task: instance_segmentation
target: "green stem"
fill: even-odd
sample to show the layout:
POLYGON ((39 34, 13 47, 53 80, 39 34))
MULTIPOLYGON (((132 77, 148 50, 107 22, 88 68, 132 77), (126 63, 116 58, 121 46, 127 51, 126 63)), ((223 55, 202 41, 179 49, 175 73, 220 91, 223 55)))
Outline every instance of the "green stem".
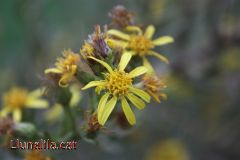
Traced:
POLYGON ((66 115, 67 121, 68 122, 67 125, 69 125, 69 129, 75 133, 77 132, 76 126, 76 122, 75 117, 72 112, 70 107, 69 106, 65 106, 63 107, 64 111, 65 115, 66 115))
POLYGON ((90 109, 94 111, 95 110, 97 106, 96 107, 97 103, 97 98, 95 93, 93 92, 95 91, 91 91, 89 92, 90 102, 90 109))

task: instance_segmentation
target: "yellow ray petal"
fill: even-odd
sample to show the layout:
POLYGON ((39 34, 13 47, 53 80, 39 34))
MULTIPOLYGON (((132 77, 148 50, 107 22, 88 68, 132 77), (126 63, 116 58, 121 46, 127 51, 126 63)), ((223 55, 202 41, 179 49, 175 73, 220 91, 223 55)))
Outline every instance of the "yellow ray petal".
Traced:
POLYGON ((141 67, 138 67, 133 70, 129 73, 129 75, 131 78, 139 76, 147 72, 147 68, 143 66, 139 66, 141 67))
POLYGON ((134 51, 132 51, 134 50, 130 51, 124 50, 123 53, 128 52, 132 54, 132 56, 134 56, 138 53, 134 51))
POLYGON ((48 101, 42 99, 28 98, 26 102, 26 107, 29 108, 47 108, 48 106, 48 101))
POLYGON ((66 88, 69 84, 68 83, 70 82, 74 75, 72 72, 68 72, 70 73, 64 73, 59 81, 59 86, 64 88, 65 86, 66 88))
POLYGON ((147 72, 148 74, 152 74, 155 73, 155 72, 152 66, 149 62, 147 58, 145 57, 141 58, 143 59, 143 66, 147 68, 147 72))
POLYGON ((67 72, 62 74, 61 79, 59 81, 59 86, 63 87, 67 87, 69 82, 72 80, 77 70, 77 66, 75 65, 73 66, 71 66, 71 70, 69 67, 69 71, 67 71, 67 72))
POLYGON ((130 91, 142 98, 143 100, 149 103, 151 99, 150 95, 146 92, 142 90, 135 87, 130 87, 130 89, 129 87, 130 91))
POLYGON ((17 108, 18 109, 13 110, 13 118, 16 122, 20 122, 22 118, 22 113, 21 109, 17 108))
POLYGON ((92 87, 104 85, 106 82, 102 81, 92 81, 90 82, 81 89, 84 90, 92 87))
POLYGON ((130 36, 129 35, 117 30, 113 29, 110 30, 109 31, 108 29, 107 34, 114 36, 115 36, 124 40, 128 40, 126 41, 130 40, 130 36))
POLYGON ((163 100, 167 100, 168 99, 167 94, 163 93, 159 93, 159 96, 161 96, 163 100))
POLYGON ((139 98, 136 96, 132 94, 128 94, 127 97, 139 110, 141 110, 145 107, 145 103, 139 98))
POLYGON ((9 107, 10 108, 12 107, 9 106, 5 106, 0 112, 0 117, 6 117, 10 111, 9 107))
POLYGON ((128 122, 132 125, 136 124, 136 119, 134 114, 127 101, 124 97, 122 97, 121 102, 122 108, 127 120, 128 120, 128 122))
POLYGON ((28 97, 32 97, 36 98, 41 97, 44 93, 45 87, 40 88, 36 89, 28 94, 28 97))
POLYGON ((149 25, 146 29, 144 36, 150 39, 151 39, 153 35, 155 32, 155 27, 153 25, 149 25))
POLYGON ((60 117, 62 112, 63 112, 63 109, 61 104, 55 103, 57 104, 55 104, 47 111, 45 115, 45 119, 49 122, 52 122, 56 120, 60 117))
POLYGON ((61 74, 63 72, 57 68, 48 68, 50 69, 46 69, 44 72, 45 74, 52 73, 61 74))
POLYGON ((118 67, 120 71, 123 71, 129 62, 132 56, 131 52, 124 52, 122 56, 121 55, 121 59, 119 63, 118 67))
POLYGON ((151 95, 155 100, 157 103, 161 103, 160 98, 159 100, 159 95, 150 91, 149 90, 149 94, 151 94, 151 95))
POLYGON ((127 26, 126 29, 127 30, 131 32, 136 32, 139 34, 137 35, 142 35, 143 34, 141 29, 137 26, 127 26))
POLYGON ((95 58, 91 56, 87 57, 90 58, 96 61, 105 67, 108 71, 108 72, 112 73, 110 72, 113 72, 112 68, 105 62, 101 60, 95 58))
POLYGON ((149 54, 150 55, 154 56, 159 59, 166 63, 166 64, 170 64, 169 63, 168 59, 164 56, 156 52, 152 51, 150 51, 149 54))
POLYGON ((107 93, 103 95, 100 100, 98 106, 98 120, 102 118, 104 111, 103 113, 107 100, 108 99, 110 94, 108 93, 107 93))
POLYGON ((128 46, 128 42, 122 40, 118 40, 110 39, 110 38, 106 40, 106 42, 110 48, 115 48, 119 47, 122 48, 126 48, 128 46))
POLYGON ((71 85, 73 86, 69 87, 69 89, 72 95, 70 101, 69 106, 70 104, 70 107, 76 106, 81 99, 82 97, 82 95, 80 91, 80 87, 79 86, 75 84, 76 85, 71 85))
POLYGON ((103 111, 103 116, 102 116, 100 120, 99 118, 99 123, 102 125, 104 125, 106 121, 111 113, 113 109, 116 104, 117 100, 117 97, 116 96, 112 97, 112 98, 106 105, 104 110, 103 111))
POLYGON ((154 45, 161 46, 159 45, 163 45, 174 42, 174 39, 172 37, 168 36, 163 36, 161 37, 160 37, 152 41, 154 45))

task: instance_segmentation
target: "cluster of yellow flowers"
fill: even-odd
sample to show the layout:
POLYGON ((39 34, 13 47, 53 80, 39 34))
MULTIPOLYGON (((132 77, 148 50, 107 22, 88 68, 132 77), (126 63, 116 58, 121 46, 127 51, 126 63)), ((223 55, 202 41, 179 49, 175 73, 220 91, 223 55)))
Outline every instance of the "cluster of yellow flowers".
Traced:
MULTIPOLYGON (((72 87, 72 84, 83 86, 78 91, 95 87, 96 97, 100 97, 96 109, 93 114, 96 114, 98 122, 101 126, 105 124, 117 103, 119 100, 126 118, 128 122, 133 126, 136 122, 136 118, 129 104, 130 101, 137 109, 141 110, 145 107, 145 103, 149 103, 152 96, 158 103, 162 98, 166 99, 166 95, 162 91, 166 86, 156 73, 153 67, 146 56, 153 56, 168 64, 169 62, 165 56, 154 51, 155 47, 174 42, 173 37, 167 36, 153 38, 156 28, 152 25, 147 26, 144 33, 142 28, 134 22, 133 14, 129 12, 122 6, 116 6, 109 15, 112 19, 112 23, 104 28, 103 33, 98 24, 95 28, 95 32, 86 40, 81 48, 79 53, 75 53, 69 49, 63 51, 63 58, 58 58, 54 67, 45 70, 45 74, 61 88, 72 87)), ((0 114, 5 117, 9 112, 13 112, 14 119, 18 121, 21 120, 21 110, 23 106, 34 107, 38 106, 47 107, 47 101, 39 99, 39 92, 29 93, 22 89, 15 88, 4 95, 4 107, 0 114)), ((91 89, 89 92, 93 92, 91 89)))

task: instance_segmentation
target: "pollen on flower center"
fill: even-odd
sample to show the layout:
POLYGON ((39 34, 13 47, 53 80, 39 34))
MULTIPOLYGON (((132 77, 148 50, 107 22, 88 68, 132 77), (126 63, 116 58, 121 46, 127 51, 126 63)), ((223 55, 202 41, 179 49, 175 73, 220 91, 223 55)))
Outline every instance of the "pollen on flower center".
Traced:
POLYGON ((80 52, 82 53, 83 57, 83 58, 87 59, 87 56, 94 56, 94 54, 95 50, 91 44, 87 43, 85 43, 82 48, 80 52))
POLYGON ((107 85, 107 87, 106 87, 112 95, 117 96, 123 96, 127 94, 129 90, 129 87, 132 83, 132 78, 129 77, 128 74, 123 71, 120 71, 116 70, 106 75, 107 85))
POLYGON ((146 37, 142 35, 140 36, 132 36, 129 42, 129 45, 130 49, 134 50, 138 54, 141 56, 145 55, 150 49, 154 48, 154 46, 150 39, 146 38, 146 37))
POLYGON ((26 90, 19 88, 13 88, 13 89, 8 92, 9 93, 4 94, 3 99, 3 101, 6 107, 7 106, 14 108, 19 108, 24 107, 24 105, 27 99, 28 92, 26 90))
POLYGON ((67 50, 63 52, 63 54, 64 58, 59 58, 57 63, 56 64, 57 67, 64 71, 71 72, 76 72, 77 64, 80 60, 80 59, 79 55, 75 54, 69 50, 67 50))

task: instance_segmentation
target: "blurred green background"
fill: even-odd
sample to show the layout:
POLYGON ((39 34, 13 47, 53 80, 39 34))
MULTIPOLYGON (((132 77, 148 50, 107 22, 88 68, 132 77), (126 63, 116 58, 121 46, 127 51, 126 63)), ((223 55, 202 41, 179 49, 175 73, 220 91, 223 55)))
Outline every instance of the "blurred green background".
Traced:
MULTIPOLYGON (((86 38, 93 30, 96 24, 104 25, 110 23, 110 18, 106 15, 116 4, 122 4, 135 13, 137 23, 142 24, 154 24, 157 29, 156 36, 169 35, 175 37, 175 43, 158 48, 158 51, 169 58, 170 62, 169 66, 164 65, 155 59, 151 59, 158 68, 159 75, 168 75, 167 88, 168 100, 159 104, 153 103, 138 115, 138 123, 136 127, 128 131, 124 131, 114 128, 115 134, 110 139, 108 135, 100 134, 98 146, 82 141, 78 143, 79 150, 73 151, 53 151, 49 152, 57 159, 73 159, 90 160, 94 159, 115 160, 139 159, 158 160, 240 160, 240 146, 239 142, 240 136, 240 27, 240 1, 234 0, 125 0, 68 0, 0 0, 0 89, 1 93, 14 85, 26 86, 31 89, 41 86, 40 78, 44 69, 54 62, 56 57, 60 55, 62 50, 70 48, 77 53, 86 38)), ((20 159, 9 152, 1 149, 0 158, 5 160, 20 159)))

